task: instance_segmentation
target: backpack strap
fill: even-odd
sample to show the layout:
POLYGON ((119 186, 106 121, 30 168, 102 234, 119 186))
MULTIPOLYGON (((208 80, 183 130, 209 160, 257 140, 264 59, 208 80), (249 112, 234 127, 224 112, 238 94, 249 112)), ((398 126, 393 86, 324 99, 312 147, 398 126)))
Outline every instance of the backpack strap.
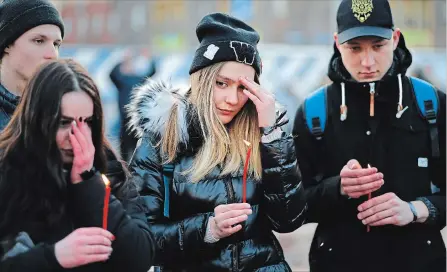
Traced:
POLYGON ((161 167, 163 167, 163 178, 165 194, 164 197, 164 208, 163 213, 165 217, 169 218, 170 214, 170 184, 173 178, 174 166, 174 164, 165 164, 161 167))
POLYGON ((306 122, 306 124, 310 132, 317 140, 321 140, 324 132, 327 120, 327 112, 326 89, 326 85, 318 89, 312 93, 305 99, 304 104, 304 115, 306 122))
POLYGON ((433 157, 438 158, 440 155, 437 123, 437 119, 439 108, 439 103, 436 89, 429 83, 423 80, 413 77, 409 77, 411 82, 412 88, 417 104, 418 110, 422 117, 427 121, 429 126, 432 154, 433 157))

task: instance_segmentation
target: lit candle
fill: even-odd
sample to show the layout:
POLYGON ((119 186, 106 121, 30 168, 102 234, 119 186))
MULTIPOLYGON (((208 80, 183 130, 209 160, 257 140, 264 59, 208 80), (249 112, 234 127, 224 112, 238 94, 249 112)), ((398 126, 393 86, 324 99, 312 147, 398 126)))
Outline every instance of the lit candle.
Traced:
POLYGON ((110 194, 111 191, 110 182, 107 177, 103 174, 102 173, 102 178, 104 182, 105 186, 105 193, 103 211, 103 229, 107 230, 108 211, 110 194))
MULTIPOLYGON (((368 200, 372 199, 371 198, 371 191, 368 195, 368 200)), ((371 226, 367 225, 367 232, 370 232, 370 227, 371 226)), ((368 164, 368 168, 371 168, 370 164, 368 164)))
POLYGON ((246 182, 247 176, 248 167, 251 153, 251 143, 245 140, 243 140, 244 142, 248 147, 248 149, 244 166, 243 179, 243 203, 246 203, 246 186, 247 180, 246 182))

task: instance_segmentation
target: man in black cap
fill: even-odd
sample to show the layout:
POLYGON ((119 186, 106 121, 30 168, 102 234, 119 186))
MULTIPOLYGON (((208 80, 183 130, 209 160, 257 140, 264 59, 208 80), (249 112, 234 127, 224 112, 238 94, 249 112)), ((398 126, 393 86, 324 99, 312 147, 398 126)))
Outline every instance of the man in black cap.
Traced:
POLYGON ((46 0, 3 0, 0 4, 0 131, 5 127, 8 122, 18 103, 22 91, 30 78, 38 67, 44 62, 58 57, 58 53, 64 34, 64 25, 59 13, 52 3, 46 0))
POLYGON ((308 203, 307 221, 318 223, 309 254, 311 271, 446 271, 446 250, 440 232, 446 223, 446 95, 426 82, 405 76, 405 72, 412 62, 412 56, 399 29, 394 27, 390 6, 387 0, 342 0, 338 10, 337 17, 338 32, 334 35, 334 54, 329 63, 328 74, 333 84, 322 87, 307 98, 297 112, 294 125, 296 152, 302 175, 308 203), (436 194, 433 187, 437 187, 441 190, 436 194))

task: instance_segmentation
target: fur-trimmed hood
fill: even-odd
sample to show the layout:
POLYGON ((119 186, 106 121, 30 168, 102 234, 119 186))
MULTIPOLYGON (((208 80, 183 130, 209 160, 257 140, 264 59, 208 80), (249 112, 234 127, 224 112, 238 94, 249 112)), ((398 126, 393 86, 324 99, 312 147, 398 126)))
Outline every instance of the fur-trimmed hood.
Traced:
POLYGON ((179 141, 179 154, 194 154, 203 143, 203 138, 195 108, 188 100, 189 92, 173 87, 170 83, 161 81, 155 81, 151 79, 147 79, 144 83, 133 90, 130 102, 126 107, 130 119, 127 128, 139 138, 150 135, 151 141, 155 143, 164 136, 170 115, 173 108, 177 108, 177 125, 179 141))
POLYGON ((187 118, 192 116, 193 107, 187 100, 186 96, 179 93, 180 89, 173 87, 170 83, 159 81, 155 81, 151 79, 147 79, 145 83, 137 87, 133 90, 130 103, 126 107, 130 117, 128 127, 140 139, 144 134, 148 133, 158 137, 162 136, 165 130, 172 109, 176 107, 178 111, 177 118, 178 129, 181 143, 186 145, 190 140, 190 133, 189 128, 194 118, 187 118))

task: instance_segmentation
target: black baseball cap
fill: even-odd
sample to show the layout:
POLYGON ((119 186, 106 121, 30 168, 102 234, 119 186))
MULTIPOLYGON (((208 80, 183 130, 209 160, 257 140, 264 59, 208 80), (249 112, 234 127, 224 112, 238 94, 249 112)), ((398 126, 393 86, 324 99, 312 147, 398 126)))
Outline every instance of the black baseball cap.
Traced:
POLYGON ((355 38, 368 36, 372 36, 387 39, 391 39, 393 32, 394 25, 390 6, 388 0, 342 0, 337 12, 337 26, 338 38, 340 45, 355 38))

